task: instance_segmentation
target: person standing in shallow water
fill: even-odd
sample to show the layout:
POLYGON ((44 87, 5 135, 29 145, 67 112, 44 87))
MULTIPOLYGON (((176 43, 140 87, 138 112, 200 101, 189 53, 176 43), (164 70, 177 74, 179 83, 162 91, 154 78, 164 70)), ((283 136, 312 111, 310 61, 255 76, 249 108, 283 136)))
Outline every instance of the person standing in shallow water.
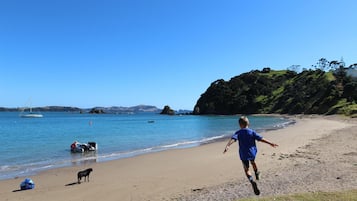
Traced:
POLYGON ((241 116, 238 121, 240 128, 238 131, 236 131, 228 142, 224 150, 223 155, 227 152, 231 144, 232 144, 238 140, 239 146, 239 155, 243 165, 244 171, 252 186, 255 194, 258 195, 261 193, 257 186, 256 182, 255 182, 251 173, 249 170, 249 164, 250 162, 255 173, 256 180, 259 180, 260 173, 257 166, 255 162, 255 158, 257 153, 256 141, 267 143, 273 147, 277 147, 278 145, 267 140, 253 130, 248 128, 249 124, 249 119, 245 116, 241 116))

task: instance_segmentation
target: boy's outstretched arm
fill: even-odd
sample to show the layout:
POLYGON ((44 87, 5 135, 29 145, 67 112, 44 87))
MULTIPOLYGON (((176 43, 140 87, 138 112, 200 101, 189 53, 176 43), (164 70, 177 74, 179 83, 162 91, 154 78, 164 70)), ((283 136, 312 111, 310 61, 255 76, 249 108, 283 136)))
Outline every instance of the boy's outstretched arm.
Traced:
POLYGON ((230 145, 234 143, 236 141, 234 139, 230 139, 227 144, 224 150, 223 154, 225 154, 228 150, 230 145))
POLYGON ((264 138, 263 138, 259 141, 262 142, 266 143, 272 146, 273 147, 277 147, 278 145, 269 141, 264 138))

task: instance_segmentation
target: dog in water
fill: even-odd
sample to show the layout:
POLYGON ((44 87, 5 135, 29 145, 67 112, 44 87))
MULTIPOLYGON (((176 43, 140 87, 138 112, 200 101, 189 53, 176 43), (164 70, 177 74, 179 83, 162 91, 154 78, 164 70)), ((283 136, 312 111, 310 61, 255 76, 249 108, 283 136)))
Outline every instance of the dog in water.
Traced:
POLYGON ((88 169, 81 171, 79 171, 77 175, 79 185, 81 182, 82 177, 84 177, 84 181, 86 181, 86 179, 89 183, 89 177, 90 173, 94 170, 92 168, 88 168, 88 169))

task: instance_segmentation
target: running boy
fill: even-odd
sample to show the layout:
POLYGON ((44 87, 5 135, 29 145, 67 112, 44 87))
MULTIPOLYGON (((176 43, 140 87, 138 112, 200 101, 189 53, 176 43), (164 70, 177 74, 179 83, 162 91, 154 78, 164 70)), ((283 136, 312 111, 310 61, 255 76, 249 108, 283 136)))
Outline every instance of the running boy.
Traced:
POLYGON ((249 161, 252 166, 255 173, 256 180, 259 180, 259 172, 255 160, 257 149, 255 140, 266 143, 273 147, 277 147, 278 145, 267 140, 253 130, 248 128, 249 124, 249 119, 245 116, 239 117, 239 121, 240 130, 236 131, 235 133, 228 142, 225 148, 223 153, 227 153, 229 146, 238 140, 239 146, 239 154, 242 161, 245 173, 247 177, 253 186, 254 192, 258 196, 260 193, 256 183, 253 178, 249 170, 249 161))

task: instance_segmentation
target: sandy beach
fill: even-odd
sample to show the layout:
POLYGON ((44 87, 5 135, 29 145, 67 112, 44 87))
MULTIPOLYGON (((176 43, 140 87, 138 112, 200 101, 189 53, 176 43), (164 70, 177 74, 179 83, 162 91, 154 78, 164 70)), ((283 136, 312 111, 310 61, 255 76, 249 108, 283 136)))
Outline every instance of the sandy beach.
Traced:
MULTIPOLYGON (((36 185, 34 190, 19 191, 19 185, 25 178, 18 178, 0 181, 0 194, 1 200, 30 200, 43 201, 84 200, 88 201, 109 200, 139 201, 150 200, 233 200, 245 197, 255 197, 253 190, 245 177, 241 163, 237 154, 237 143, 233 144, 228 153, 222 154, 227 141, 221 141, 192 148, 172 150, 112 161, 55 169, 31 176, 36 185), (89 168, 93 168, 89 182, 76 183, 77 179, 77 172, 89 168)), ((256 161, 262 174, 262 179, 257 183, 261 190, 261 196, 316 191, 337 191, 357 188, 357 119, 351 119, 338 116, 295 116, 296 123, 286 128, 261 133, 264 137, 278 144, 279 148, 274 148, 262 143, 258 143, 259 152, 256 161)))

